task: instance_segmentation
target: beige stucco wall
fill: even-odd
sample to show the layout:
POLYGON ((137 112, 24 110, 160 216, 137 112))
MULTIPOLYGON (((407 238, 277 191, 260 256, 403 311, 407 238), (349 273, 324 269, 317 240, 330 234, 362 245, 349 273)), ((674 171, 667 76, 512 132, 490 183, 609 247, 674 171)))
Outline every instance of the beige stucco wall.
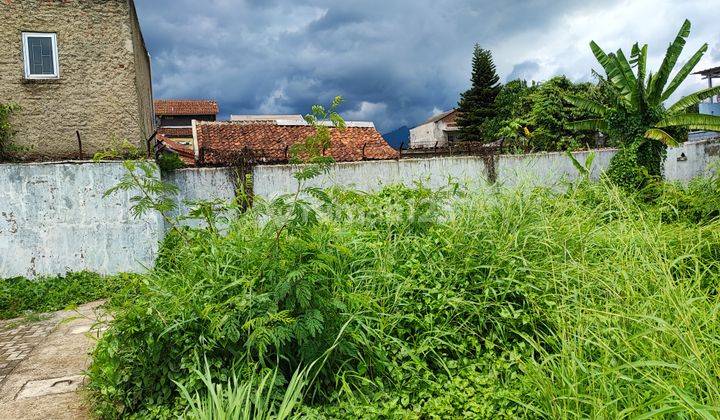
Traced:
POLYGON ((155 115, 153 101, 151 80, 152 80, 150 57, 147 52, 134 5, 134 1, 130 0, 130 22, 133 33, 133 46, 136 72, 135 77, 135 84, 139 102, 138 103, 139 118, 144 139, 150 138, 155 129, 155 115))
POLYGON ((76 130, 80 131, 84 155, 88 156, 118 144, 125 139, 142 148, 152 124, 152 113, 150 69, 130 0, 75 0, 53 1, 29 0, 7 0, 0 3, 0 102, 18 104, 22 109, 14 115, 12 122, 16 130, 15 144, 31 149, 24 154, 33 158, 76 158, 78 154, 76 130), (31 81, 24 79, 21 35, 22 31, 35 32, 53 32, 57 34, 60 76, 59 80, 31 81))

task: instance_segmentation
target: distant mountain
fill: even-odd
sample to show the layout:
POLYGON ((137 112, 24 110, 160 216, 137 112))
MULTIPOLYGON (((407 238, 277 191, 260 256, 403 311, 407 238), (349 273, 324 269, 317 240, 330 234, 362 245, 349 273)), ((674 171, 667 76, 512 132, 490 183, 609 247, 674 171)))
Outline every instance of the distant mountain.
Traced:
POLYGON ((409 140, 410 134, 408 126, 403 126, 395 130, 382 135, 382 136, 391 147, 398 149, 402 146, 405 149, 409 147, 409 140))

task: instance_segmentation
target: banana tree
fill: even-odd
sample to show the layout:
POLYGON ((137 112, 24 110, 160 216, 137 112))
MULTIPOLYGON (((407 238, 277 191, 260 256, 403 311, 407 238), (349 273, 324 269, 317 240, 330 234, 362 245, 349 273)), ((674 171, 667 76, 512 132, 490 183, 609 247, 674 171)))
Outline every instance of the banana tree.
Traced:
POLYGON ((570 123, 569 128, 581 130, 597 130, 607 135, 622 148, 628 149, 622 157, 627 163, 630 151, 637 156, 635 161, 651 175, 660 177, 667 146, 675 146, 679 143, 673 134, 693 129, 713 131, 720 131, 720 117, 687 112, 689 108, 710 97, 720 94, 720 86, 702 90, 686 96, 666 108, 665 103, 676 91, 708 50, 708 45, 704 44, 677 72, 671 80, 670 78, 690 34, 691 23, 686 19, 675 39, 669 46, 663 61, 656 74, 646 72, 648 45, 633 44, 628 58, 621 49, 614 53, 605 53, 593 40, 590 44, 591 50, 604 70, 605 75, 596 74, 611 93, 610 105, 574 96, 565 97, 569 103, 590 113, 594 118, 570 123))

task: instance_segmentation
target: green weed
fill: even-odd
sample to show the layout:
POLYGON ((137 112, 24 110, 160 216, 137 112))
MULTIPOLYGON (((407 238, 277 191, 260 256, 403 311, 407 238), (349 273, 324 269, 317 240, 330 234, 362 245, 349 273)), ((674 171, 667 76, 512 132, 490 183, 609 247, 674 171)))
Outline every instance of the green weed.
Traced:
POLYGON ((169 238, 157 268, 133 284, 127 298, 114 300, 114 320, 95 350, 89 385, 97 415, 110 418, 132 415, 157 416, 183 413, 188 404, 186 397, 208 393, 207 375, 199 371, 197 361, 206 358, 214 380, 230 398, 268 369, 279 374, 272 396, 280 400, 295 371, 326 353, 327 358, 308 385, 300 412, 315 418, 387 418, 648 417, 673 413, 688 417, 717 415, 720 404, 720 345, 718 282, 720 275, 720 202, 703 198, 720 194, 717 177, 688 185, 659 185, 650 202, 605 183, 583 182, 561 191, 532 187, 430 190, 423 188, 390 187, 372 194, 341 190, 306 190, 313 197, 284 198, 272 203, 257 203, 222 229, 185 229, 181 240, 169 238))
POLYGON ((59 277, 42 278, 35 280, 29 280, 25 278, 18 278, 0 279, 0 319, 8 319, 39 312, 47 312, 71 308, 81 304, 110 297, 117 291, 122 289, 129 281, 130 275, 103 276, 87 272, 72 273, 59 277))

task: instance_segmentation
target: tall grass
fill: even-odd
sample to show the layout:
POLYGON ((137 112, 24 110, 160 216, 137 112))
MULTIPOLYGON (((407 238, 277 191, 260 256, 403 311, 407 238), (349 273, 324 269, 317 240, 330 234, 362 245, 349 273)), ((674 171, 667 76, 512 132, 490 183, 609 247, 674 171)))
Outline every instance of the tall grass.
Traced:
MULTIPOLYGON (((528 339, 534 346, 537 356, 525 366, 528 381, 532 384, 527 400, 536 412, 548 418, 652 418, 679 414, 707 418, 720 417, 720 300, 717 293, 720 280, 720 226, 717 221, 701 225, 660 223, 653 214, 624 199, 617 199, 613 207, 624 216, 609 223, 586 226, 575 224, 572 231, 584 236, 584 245, 571 248, 563 261, 547 261, 552 270, 550 296, 563 297, 541 315, 554 327, 548 332, 528 339)), ((573 208, 572 219, 578 220, 577 210, 573 208)))
MULTIPOLYGON (((261 204, 232 222, 225 234, 203 229, 187 231, 189 242, 168 240, 157 268, 137 284, 137 295, 115 306, 115 321, 97 346, 90 373, 95 409, 104 418, 152 412, 156 406, 186 408, 185 396, 207 393, 208 386, 195 361, 205 356, 227 397, 251 390, 241 385, 260 369, 275 370, 287 382, 299 368, 334 348, 307 388, 300 412, 314 418, 511 418, 524 417, 565 418, 638 418, 668 415, 708 417, 718 415, 720 366, 717 287, 720 276, 720 180, 712 178, 687 186, 664 185, 635 197, 604 183, 575 185, 562 192, 537 187, 490 187, 480 190, 453 189, 437 192, 393 186, 375 194, 341 191, 313 192, 320 204, 296 206, 288 202, 261 204), (226 386, 239 367, 242 378, 226 386)), ((286 389, 278 382, 271 393, 280 400, 286 389)))
POLYGON ((200 420, 284 420, 291 417, 302 399, 302 393, 308 382, 309 369, 305 369, 295 372, 287 384, 285 392, 279 402, 274 399, 275 384, 278 379, 278 370, 270 371, 259 377, 253 375, 246 381, 240 382, 235 374, 225 383, 219 383, 214 379, 208 364, 206 363, 204 372, 195 371, 206 387, 204 395, 197 392, 193 397, 186 387, 180 384, 180 391, 189 408, 185 414, 189 419, 200 420))

